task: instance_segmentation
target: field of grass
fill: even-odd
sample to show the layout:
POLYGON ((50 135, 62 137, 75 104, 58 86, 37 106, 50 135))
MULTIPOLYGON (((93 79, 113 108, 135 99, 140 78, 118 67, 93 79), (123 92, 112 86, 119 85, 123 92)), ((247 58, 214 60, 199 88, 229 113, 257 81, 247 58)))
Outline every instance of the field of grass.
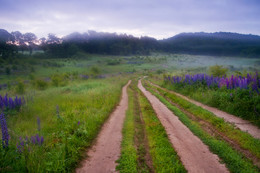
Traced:
MULTIPOLYGON (((121 172, 149 172, 153 170, 157 172, 186 172, 170 142, 164 129, 148 101, 137 88, 136 76, 142 76, 149 75, 152 81, 162 86, 179 92, 207 104, 211 105, 211 99, 217 99, 228 98, 229 94, 223 91, 215 92, 206 89, 196 88, 178 88, 163 82, 162 74, 177 75, 200 73, 209 73, 209 66, 219 64, 229 69, 228 74, 251 72, 260 69, 260 63, 258 59, 186 55, 164 54, 154 53, 149 56, 117 56, 95 55, 80 53, 73 57, 65 59, 55 59, 43 57, 38 53, 31 56, 25 55, 9 60, 0 59, 0 96, 7 95, 12 98, 16 96, 24 98, 25 102, 19 110, 3 110, 5 117, 10 138, 8 148, 4 147, 2 141, 0 145, 0 172, 72 172, 78 165, 81 159, 85 157, 84 151, 91 146, 101 127, 115 107, 119 102, 122 87, 130 78, 134 79, 128 91, 129 97, 129 106, 123 128, 123 138, 121 156, 118 161, 119 165, 117 169, 121 172), (152 161, 152 167, 145 162, 145 156, 148 151, 152 161)), ((216 129, 238 143, 241 147, 253 153, 256 157, 260 158, 259 141, 212 116, 209 112, 202 110, 187 102, 175 96, 147 84, 151 91, 180 118, 185 125, 206 144, 226 163, 231 172, 255 172, 260 171, 251 162, 225 142, 210 135, 201 129, 201 124, 188 118, 185 114, 176 107, 170 104, 164 97, 176 102, 182 108, 209 123, 213 124, 216 129), (154 89, 161 94, 156 93, 154 89)), ((234 107, 237 102, 223 105, 229 105, 222 109, 227 111, 234 107)), ((254 124, 260 124, 254 119, 250 119, 254 124)), ((246 109, 246 113, 251 112, 246 109)))
POLYGON ((14 115, 8 115, 6 116, 9 133, 10 134, 9 149, 4 149, 1 147, 0 163, 1 171, 8 172, 36 172, 65 172, 73 170, 77 165, 78 161, 82 158, 84 148, 89 147, 96 136, 102 124, 107 118, 119 101, 121 93, 121 88, 127 81, 127 77, 116 77, 104 80, 100 79, 72 82, 66 86, 62 87, 51 87, 45 90, 37 91, 33 95, 32 99, 27 101, 25 106, 22 107, 21 110, 14 115), (31 142, 31 137, 37 134, 45 139, 43 144, 39 146, 31 142), (41 124, 37 123, 38 118, 41 124))
POLYGON ((140 72, 148 74, 149 73, 163 73, 163 72, 174 75, 177 74, 195 73, 208 72, 208 67, 218 64, 223 66, 229 69, 229 74, 236 72, 236 71, 245 72, 260 70, 260 63, 259 59, 238 57, 223 57, 207 56, 193 55, 171 54, 166 54, 154 53, 149 56, 114 56, 98 55, 79 53, 73 57, 64 59, 56 59, 43 57, 40 53, 31 56, 25 55, 21 55, 15 58, 6 60, 0 59, 0 84, 2 84, 19 79, 29 80, 31 76, 40 77, 45 78, 57 73, 64 73, 91 74, 91 67, 98 67, 100 70, 100 74, 110 74, 127 73, 140 72))

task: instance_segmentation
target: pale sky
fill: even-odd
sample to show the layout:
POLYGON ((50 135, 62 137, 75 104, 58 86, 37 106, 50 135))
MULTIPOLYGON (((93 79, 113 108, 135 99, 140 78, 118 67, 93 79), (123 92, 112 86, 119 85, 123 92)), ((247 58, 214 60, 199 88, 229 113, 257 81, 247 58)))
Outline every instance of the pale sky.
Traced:
POLYGON ((260 35, 260 0, 42 0, 0 0, 0 28, 9 31, 32 32, 36 34, 39 38, 45 36, 49 33, 53 33, 59 36, 64 36, 75 31, 83 33, 89 30, 94 30, 100 32, 113 32, 130 34, 136 36, 150 36, 159 39, 170 37, 182 32, 217 32, 221 31, 260 35))

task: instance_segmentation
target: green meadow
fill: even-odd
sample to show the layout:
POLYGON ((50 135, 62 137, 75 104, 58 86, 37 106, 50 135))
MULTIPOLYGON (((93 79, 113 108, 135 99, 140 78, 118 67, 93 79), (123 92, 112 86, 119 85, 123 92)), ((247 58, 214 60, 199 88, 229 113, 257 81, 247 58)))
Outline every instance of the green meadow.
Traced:
MULTIPOLYGON (((103 124, 120 101, 121 89, 129 79, 135 80, 128 90, 129 96, 129 105, 123 130, 122 154, 119 160, 118 170, 125 173, 128 168, 136 172, 140 170, 147 172, 154 169, 157 173, 161 170, 182 172, 186 171, 168 140, 165 132, 150 104, 136 87, 136 78, 149 75, 148 79, 166 88, 177 91, 198 100, 211 105, 212 91, 204 88, 179 88, 163 82, 163 75, 178 75, 202 73, 210 73, 210 66, 219 65, 227 69, 227 76, 234 74, 246 74, 260 69, 260 59, 237 57, 222 57, 176 54, 170 54, 154 53, 148 56, 112 56, 78 53, 70 58, 60 59, 44 56, 39 52, 32 55, 22 54, 12 59, 0 59, 0 93, 3 98, 6 94, 13 99, 16 95, 24 101, 19 109, 12 110, 7 109, 3 111, 6 119, 10 139, 8 148, 4 148, 2 142, 0 148, 0 172, 73 172, 82 159, 86 157, 85 151, 91 146, 103 124), (143 153, 149 153, 153 163, 150 167, 140 160, 144 159, 143 153), (150 147, 150 151, 145 151, 144 142, 150 147), (201 91, 205 94, 210 94, 209 98, 203 98, 201 91), (136 148, 134 139, 136 135, 139 144, 136 148), (147 141, 142 140, 144 135, 147 135, 147 141), (139 117, 140 112, 143 117, 139 117), (156 124, 156 128, 151 127, 156 124)), ((233 172, 239 167, 231 163, 232 159, 225 155, 226 150, 232 152, 237 163, 246 165, 243 170, 247 167, 253 170, 257 169, 247 160, 243 160, 242 156, 225 143, 215 139, 199 129, 199 125, 191 123, 178 109, 171 106, 162 98, 158 96, 168 107, 180 117, 185 124, 218 154, 233 172), (223 150, 215 149, 218 144, 224 145, 223 150)), ((244 142, 240 143, 252 151, 254 146, 250 147, 244 142)), ((227 111, 235 109, 236 103, 228 107, 227 111)), ((259 157, 259 151, 255 149, 254 153, 259 157)), ((188 104, 176 99, 184 106, 188 104)), ((248 118, 252 121, 259 119, 248 118)), ((215 91, 224 93, 226 91, 215 91)), ((255 141, 250 138, 250 142, 255 141)))

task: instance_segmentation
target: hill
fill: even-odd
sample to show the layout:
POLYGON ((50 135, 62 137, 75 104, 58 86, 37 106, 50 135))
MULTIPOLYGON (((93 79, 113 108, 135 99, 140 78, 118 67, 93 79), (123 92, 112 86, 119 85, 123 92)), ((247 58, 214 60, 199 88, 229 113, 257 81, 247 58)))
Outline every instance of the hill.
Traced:
POLYGON ((243 34, 234 33, 226 32, 222 32, 210 33, 198 32, 196 33, 182 33, 167 39, 161 40, 160 41, 163 51, 167 52, 182 53, 199 54, 222 55, 242 56, 253 57, 260 57, 260 36, 248 34, 249 35, 243 34))

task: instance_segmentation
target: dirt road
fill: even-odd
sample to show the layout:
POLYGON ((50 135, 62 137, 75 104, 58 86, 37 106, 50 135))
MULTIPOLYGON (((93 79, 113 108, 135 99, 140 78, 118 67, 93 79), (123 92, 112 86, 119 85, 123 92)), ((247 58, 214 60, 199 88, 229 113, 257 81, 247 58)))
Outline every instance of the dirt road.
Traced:
POLYGON ((218 156, 210 152, 208 147, 196 136, 184 125, 182 123, 169 109, 154 96, 143 87, 139 79, 138 86, 139 88, 144 94, 150 102, 157 115, 165 129, 172 144, 179 156, 184 166, 188 171, 190 173, 218 173, 222 173, 229 172, 224 164, 220 164, 218 156))
POLYGON ((174 93, 176 95, 186 100, 211 112, 217 116, 224 119, 225 121, 235 125, 239 129, 248 133, 254 137, 260 139, 260 129, 248 121, 242 119, 236 116, 232 115, 213 107, 208 106, 196 101, 189 98, 185 96, 180 94, 173 91, 170 91, 157 85, 150 82, 151 84, 164 90, 168 92, 174 93))
POLYGON ((127 88, 131 81, 126 85, 122 88, 122 97, 119 106, 115 110, 110 116, 108 120, 103 126, 97 138, 97 142, 88 150, 87 155, 89 156, 86 160, 82 162, 82 167, 76 169, 76 173, 104 173, 115 172, 116 165, 115 161, 119 158, 120 154, 120 148, 122 137, 122 132, 123 122, 125 118, 125 113, 128 107, 128 101, 127 88))

